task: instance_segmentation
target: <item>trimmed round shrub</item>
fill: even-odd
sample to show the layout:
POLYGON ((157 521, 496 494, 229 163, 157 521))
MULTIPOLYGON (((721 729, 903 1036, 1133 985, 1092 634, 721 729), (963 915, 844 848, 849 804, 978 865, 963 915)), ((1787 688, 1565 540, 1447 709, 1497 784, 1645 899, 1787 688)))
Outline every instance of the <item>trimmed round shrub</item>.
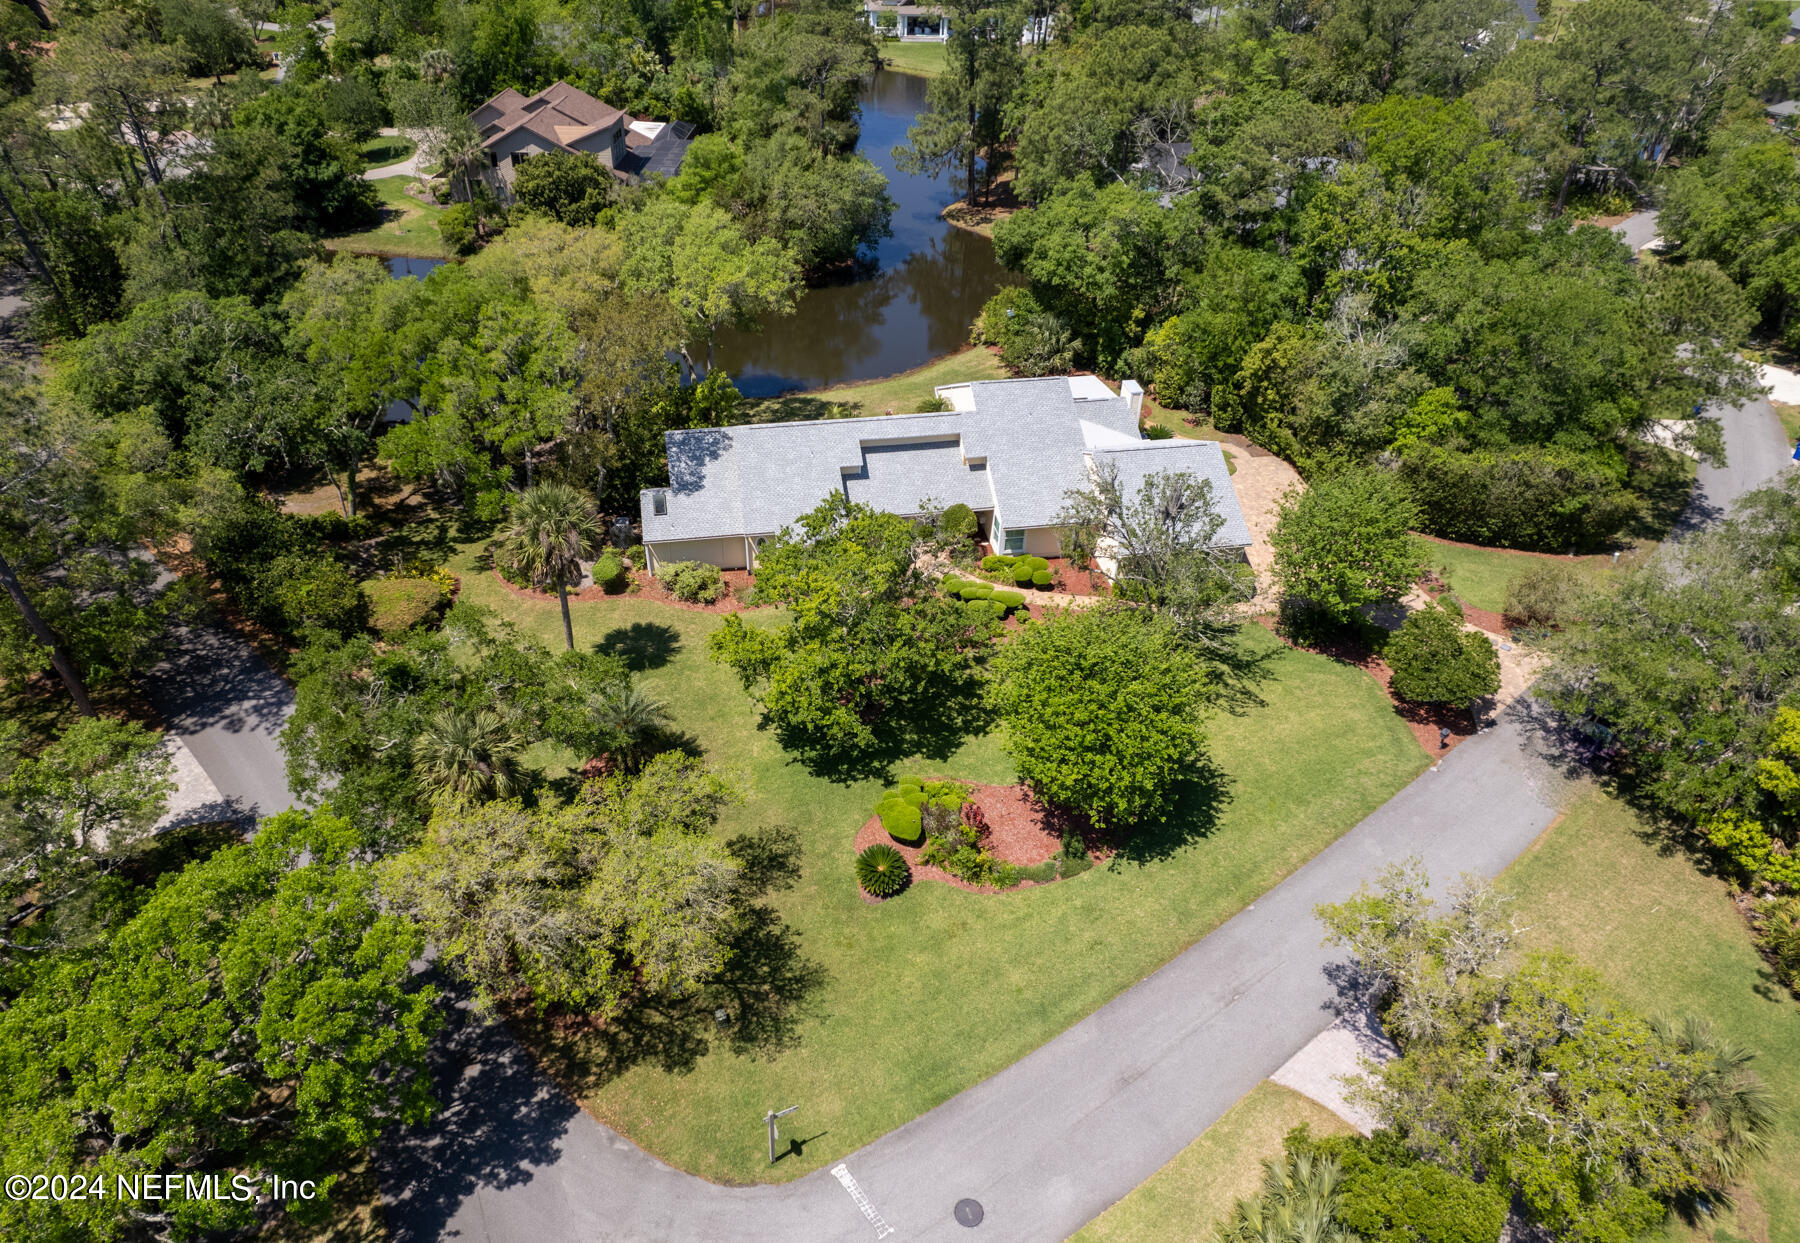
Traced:
POLYGON ((1021 585, 1027 585, 1031 583, 1034 571, 1029 564, 1021 562, 1012 567, 1011 574, 1014 582, 1021 585))
POLYGON ((899 796, 902 802, 914 807, 922 806, 926 802, 928 797, 922 790, 914 789, 905 789, 899 796))
POLYGON ((1023 558, 1024 563, 1028 565, 1034 572, 1045 571, 1049 569, 1049 561, 1045 558, 1037 556, 1030 556, 1023 558))
POLYGON ((1012 557, 1002 554, 990 554, 982 558, 981 567, 984 572, 996 572, 1010 567, 1012 563, 1012 557))
POLYGON ((1005 609, 1017 608, 1025 604, 1026 596, 1021 592, 1010 590, 995 590, 991 596, 992 601, 1000 605, 1005 609))
POLYGON ((869 847, 858 855, 855 866, 857 881, 864 892, 879 898, 891 897, 902 891, 910 879, 910 870, 903 856, 891 845, 878 843, 869 847))
POLYGON ((1049 589, 1053 583, 1053 575, 1046 569, 1037 571, 1032 576, 1032 584, 1039 589, 1049 589))
POLYGON ((361 590, 368 602, 370 627, 383 638, 397 636, 432 619, 444 601, 444 593, 437 583, 419 577, 396 577, 369 581, 361 584, 361 590))
POLYGON ((940 515, 938 523, 938 535, 947 542, 962 543, 973 539, 979 529, 979 522, 972 508, 965 504, 958 503, 950 506, 940 515))
POLYGON ((881 819, 884 830, 896 841, 910 846, 919 844, 923 835, 921 806, 903 802, 883 804, 881 819))
POLYGON ((958 594, 965 600, 984 600, 991 596, 995 589, 991 584, 983 583, 967 583, 960 589, 958 594))
POLYGON ((624 590, 628 582, 623 561, 616 553, 608 551, 598 558, 593 567, 592 575, 594 583, 611 595, 624 590))

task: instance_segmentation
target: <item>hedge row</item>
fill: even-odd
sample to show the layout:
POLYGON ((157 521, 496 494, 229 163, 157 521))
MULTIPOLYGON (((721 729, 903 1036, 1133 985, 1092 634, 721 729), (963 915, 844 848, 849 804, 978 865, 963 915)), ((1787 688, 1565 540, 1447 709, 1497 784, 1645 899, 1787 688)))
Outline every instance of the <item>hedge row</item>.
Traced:
POLYGON ((978 602, 999 606, 999 613, 988 612, 988 616, 1002 616, 1005 612, 1022 606, 1027 598, 1022 592, 997 587, 990 583, 977 580, 968 580, 947 576, 942 583, 943 590, 948 594, 957 596, 966 602, 978 602))

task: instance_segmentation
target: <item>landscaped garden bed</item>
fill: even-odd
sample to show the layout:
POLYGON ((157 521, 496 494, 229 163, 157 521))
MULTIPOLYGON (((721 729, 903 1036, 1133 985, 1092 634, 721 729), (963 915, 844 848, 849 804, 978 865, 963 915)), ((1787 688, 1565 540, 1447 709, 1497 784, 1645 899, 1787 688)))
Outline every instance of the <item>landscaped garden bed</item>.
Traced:
MULTIPOLYGON (((985 866, 997 879, 1011 884, 975 883, 951 871, 968 869, 953 862, 931 862, 943 851, 933 852, 931 836, 927 832, 929 816, 872 815, 857 832, 852 847, 859 858, 874 845, 890 844, 906 862, 913 881, 932 880, 972 892, 991 894, 1071 877, 1110 857, 1110 850, 1083 818, 1046 805, 1022 786, 940 781, 903 782, 884 794, 878 805, 892 807, 896 790, 956 787, 963 802, 953 815, 967 829, 972 829, 972 849, 993 861, 985 866)), ((927 799, 945 804, 951 801, 940 793, 927 799)))

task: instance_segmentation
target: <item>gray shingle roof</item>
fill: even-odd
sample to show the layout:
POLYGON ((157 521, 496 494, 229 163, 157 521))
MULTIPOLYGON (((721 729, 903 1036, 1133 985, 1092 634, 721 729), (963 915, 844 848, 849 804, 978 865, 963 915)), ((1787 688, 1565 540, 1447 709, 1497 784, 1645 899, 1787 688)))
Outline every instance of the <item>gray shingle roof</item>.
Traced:
POLYGON ((642 492, 640 503, 645 542, 772 534, 810 510, 834 490, 886 512, 917 514, 924 499, 992 511, 1006 528, 1052 527, 1068 490, 1085 483, 1089 453, 1117 454, 1122 472, 1141 459, 1146 469, 1183 470, 1214 480, 1214 493, 1227 515, 1223 544, 1250 543, 1218 446, 1210 442, 1142 441, 1129 401, 1119 398, 1078 400, 1066 378, 978 381, 970 385, 973 409, 950 412, 669 431, 665 437, 670 475, 665 514, 655 513, 656 489, 642 492), (1135 455, 1133 449, 1164 447, 1159 453, 1135 455))
POLYGON ((1128 448, 1097 449, 1094 459, 1116 465, 1122 494, 1128 500, 1135 497, 1149 475, 1185 472, 1197 478, 1210 481, 1214 507, 1221 511, 1225 520, 1214 541, 1215 545, 1243 548, 1253 542, 1239 507, 1221 447, 1217 442, 1173 439, 1156 441, 1146 440, 1128 448))

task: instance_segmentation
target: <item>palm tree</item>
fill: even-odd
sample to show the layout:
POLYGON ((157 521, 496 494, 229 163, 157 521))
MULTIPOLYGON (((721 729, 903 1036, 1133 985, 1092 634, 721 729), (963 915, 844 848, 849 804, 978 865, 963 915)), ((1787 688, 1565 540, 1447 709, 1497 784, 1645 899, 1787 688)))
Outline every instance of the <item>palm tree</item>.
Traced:
POLYGON ((455 73, 455 65, 451 53, 445 48, 432 48, 421 52, 420 65, 421 76, 433 83, 442 84, 455 73))
POLYGON ((540 589, 553 585, 560 600, 567 649, 574 651, 571 616, 567 596, 567 584, 580 581, 582 560, 595 555, 603 540, 603 527, 592 503, 572 485, 547 482, 527 489, 513 499, 510 524, 502 542, 501 554, 540 589))
POLYGON ((1704 1174, 1720 1192, 1741 1178, 1749 1161, 1766 1153, 1776 1113, 1775 1097, 1748 1065, 1757 1055, 1718 1033, 1707 1018, 1690 1014, 1680 1021, 1657 1020, 1652 1025, 1663 1039, 1696 1059, 1695 1074, 1687 1089, 1688 1100, 1701 1121, 1706 1145, 1699 1157, 1704 1174))
POLYGON ((506 797, 518 789, 517 756, 524 744, 511 720, 493 709, 467 709, 452 705, 441 708, 432 714, 412 744, 413 768, 422 781, 435 789, 470 798, 506 797))
POLYGON ((1219 1243, 1355 1243, 1357 1236, 1332 1222, 1338 1199, 1339 1167, 1335 1161, 1303 1151, 1280 1161, 1264 1161, 1265 1177, 1258 1195, 1238 1202, 1230 1218, 1218 1230, 1219 1243))
POLYGON ((608 687, 589 700, 589 714, 600 733, 612 741, 609 748, 618 758, 626 771, 635 773, 640 768, 653 740, 670 724, 671 719, 663 703, 655 699, 630 678, 608 687))

